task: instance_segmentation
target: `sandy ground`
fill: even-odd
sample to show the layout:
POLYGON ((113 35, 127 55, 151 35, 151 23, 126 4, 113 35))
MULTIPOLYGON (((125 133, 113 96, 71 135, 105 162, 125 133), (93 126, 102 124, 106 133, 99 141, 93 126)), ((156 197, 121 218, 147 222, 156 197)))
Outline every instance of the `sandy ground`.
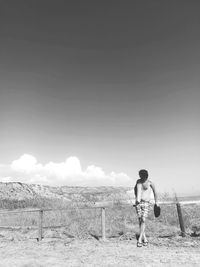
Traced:
POLYGON ((163 266, 182 266, 200 266, 200 239, 188 237, 184 239, 180 237, 172 237, 174 238, 150 239, 149 247, 136 248, 136 240, 124 240, 117 238, 110 239, 105 242, 97 240, 93 238, 85 240, 68 239, 48 238, 44 239, 40 242, 38 242, 34 239, 30 240, 23 240, 19 241, 15 240, 0 240, 0 266, 4 267, 8 266, 11 267, 22 267, 61 266, 138 266, 150 266, 154 267, 163 266))

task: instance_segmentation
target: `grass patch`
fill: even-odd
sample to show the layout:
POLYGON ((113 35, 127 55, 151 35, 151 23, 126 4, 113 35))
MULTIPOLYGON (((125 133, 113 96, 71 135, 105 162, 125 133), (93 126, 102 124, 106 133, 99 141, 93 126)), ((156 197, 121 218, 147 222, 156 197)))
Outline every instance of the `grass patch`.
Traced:
MULTIPOLYGON (((86 238, 89 236, 93 236, 99 238, 101 237, 101 208, 80 208, 76 202, 72 203, 67 206, 68 210, 56 210, 59 207, 66 207, 66 203, 55 202, 54 204, 49 200, 36 199, 38 200, 27 202, 1 202, 1 207, 12 209, 17 208, 28 208, 32 207, 41 208, 55 208, 54 211, 44 211, 43 218, 43 224, 44 228, 50 227, 48 228, 62 227, 66 235, 73 236, 79 238, 86 238)), ((106 237, 134 236, 138 231, 138 220, 134 206, 126 205, 118 204, 112 207, 106 208, 106 237)), ((178 235, 180 231, 176 207, 175 203, 168 205, 161 205, 161 215, 159 218, 155 218, 153 212, 153 205, 151 207, 147 221, 146 228, 147 235, 160 237, 178 235)), ((38 213, 33 211, 32 213, 0 214, 0 227, 37 227, 38 223, 38 213)), ((198 234, 198 229, 200 229, 200 206, 195 204, 181 205, 185 227, 187 233, 190 234, 194 232, 198 234)))

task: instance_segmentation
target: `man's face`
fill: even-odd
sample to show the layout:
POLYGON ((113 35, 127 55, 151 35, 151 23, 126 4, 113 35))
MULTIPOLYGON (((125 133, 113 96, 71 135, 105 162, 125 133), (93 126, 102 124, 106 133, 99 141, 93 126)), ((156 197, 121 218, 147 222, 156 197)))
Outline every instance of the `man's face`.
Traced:
POLYGON ((148 178, 148 173, 145 171, 141 171, 140 170, 139 175, 141 179, 141 180, 145 182, 148 178))
POLYGON ((148 177, 143 178, 145 177, 142 178, 141 176, 141 180, 143 183, 147 181, 148 177))

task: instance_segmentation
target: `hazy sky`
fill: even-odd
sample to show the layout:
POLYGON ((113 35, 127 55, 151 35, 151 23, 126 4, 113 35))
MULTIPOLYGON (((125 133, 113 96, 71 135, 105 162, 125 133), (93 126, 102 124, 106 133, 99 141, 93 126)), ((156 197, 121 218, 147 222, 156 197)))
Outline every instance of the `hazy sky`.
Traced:
POLYGON ((119 185, 134 184, 140 168, 147 168, 159 191, 168 191, 174 189, 178 192, 200 192, 200 176, 198 167, 200 158, 200 118, 200 4, 199 0, 170 0, 166 1, 152 0, 119 1, 115 0, 98 1, 26 0, 0 0, 0 119, 1 123, 0 138, 0 176, 3 180, 21 180, 27 182, 40 182, 52 184, 87 185, 115 184, 119 185), (56 176, 63 176, 57 180, 56 176))

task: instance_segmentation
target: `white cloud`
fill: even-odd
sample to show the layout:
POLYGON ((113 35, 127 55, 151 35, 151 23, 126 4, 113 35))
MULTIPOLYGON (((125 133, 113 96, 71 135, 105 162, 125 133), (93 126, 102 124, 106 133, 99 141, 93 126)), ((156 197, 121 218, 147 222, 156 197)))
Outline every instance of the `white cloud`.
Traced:
POLYGON ((1 182, 6 182, 4 183, 8 182, 11 182, 12 181, 12 177, 6 176, 7 177, 3 177, 1 180, 1 182))
POLYGON ((28 154, 23 154, 20 158, 13 161, 10 165, 6 167, 6 171, 4 171, 4 175, 0 177, 2 181, 18 181, 28 183, 34 183, 45 184, 55 186, 65 185, 72 186, 131 186, 133 181, 130 177, 124 173, 119 173, 113 172, 106 174, 102 168, 98 166, 92 165, 88 166, 85 170, 82 169, 81 164, 79 158, 74 156, 68 157, 65 161, 56 163, 57 162, 50 162, 46 164, 42 164, 38 162, 36 158, 32 155, 28 154))
POLYGON ((82 171, 80 161, 77 157, 68 157, 65 162, 57 163, 51 162, 43 166, 45 172, 46 171, 49 175, 53 175, 57 176, 61 178, 66 178, 64 177, 80 175, 82 174, 82 171))
POLYGON ((15 160, 11 163, 11 169, 14 169, 12 170, 22 172, 29 173, 40 170, 42 167, 42 165, 41 164, 37 164, 37 160, 34 156, 27 154, 23 154, 19 159, 15 160))
POLYGON ((105 174, 103 170, 102 169, 102 168, 94 166, 95 165, 90 165, 92 166, 88 166, 85 172, 85 175, 89 177, 91 177, 95 176, 97 178, 105 177, 105 174))

